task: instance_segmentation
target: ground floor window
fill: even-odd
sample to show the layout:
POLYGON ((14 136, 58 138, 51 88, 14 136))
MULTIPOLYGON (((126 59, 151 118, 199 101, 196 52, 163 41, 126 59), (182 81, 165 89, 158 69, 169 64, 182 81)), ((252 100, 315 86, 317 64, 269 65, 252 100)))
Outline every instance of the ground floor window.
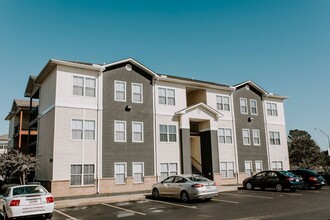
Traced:
POLYGON ((283 162, 281 161, 272 161, 271 168, 273 170, 283 170, 283 162))
POLYGON ((134 162, 133 165, 133 175, 134 183, 142 183, 145 181, 143 180, 144 174, 144 163, 142 162, 134 162))
POLYGON ((234 176, 234 162, 221 162, 220 165, 221 174, 222 178, 233 178, 234 176))
POLYGON ((177 163, 161 163, 160 166, 160 181, 161 181, 168 177, 173 175, 177 175, 178 173, 177 167, 177 163))
POLYGON ((261 172, 263 170, 262 161, 255 161, 255 168, 256 172, 261 172))
POLYGON ((252 176, 253 172, 252 163, 252 161, 245 161, 245 171, 248 176, 252 176))
POLYGON ((94 164, 84 164, 86 165, 78 164, 74 164, 76 165, 71 165, 70 174, 70 185, 93 185, 94 183, 94 179, 95 169, 94 164))
POLYGON ((127 164, 125 163, 115 163, 115 184, 124 184, 126 183, 127 171, 127 164))

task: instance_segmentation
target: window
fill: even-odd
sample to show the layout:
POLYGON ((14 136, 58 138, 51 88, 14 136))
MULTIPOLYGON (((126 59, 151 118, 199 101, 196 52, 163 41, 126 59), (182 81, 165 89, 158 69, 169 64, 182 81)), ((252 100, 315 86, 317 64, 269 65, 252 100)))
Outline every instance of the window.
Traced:
POLYGON ((143 122, 132 122, 132 142, 143 142, 143 122))
POLYGON ((115 100, 118 101, 126 101, 126 82, 119 81, 115 81, 115 100))
POLYGON ((270 144, 273 145, 278 145, 282 144, 280 142, 280 133, 278 132, 271 131, 269 132, 270 140, 270 144))
POLYGON ((126 163, 115 163, 115 184, 124 184, 126 183, 126 179, 127 175, 126 176, 127 171, 126 167, 126 163))
POLYGON ((126 121, 115 121, 115 142, 126 142, 126 121))
POLYGON ((228 96, 216 96, 217 104, 217 110, 230 111, 229 98, 228 96))
POLYGON ((76 119, 72 119, 72 123, 71 125, 72 129, 71 134, 71 138, 74 140, 95 140, 95 120, 86 120, 76 119))
POLYGON ((73 95, 95 97, 96 93, 96 82, 95 78, 83 77, 77 76, 73 76, 73 95))
POLYGON ((175 91, 174 89, 162 88, 158 88, 159 96, 158 94, 159 98, 159 104, 170 105, 175 105, 175 91))
POLYGON ((267 115, 272 116, 278 116, 277 105, 276 103, 272 103, 268 102, 267 104, 266 102, 267 110, 267 115))
POLYGON ((242 114, 247 114, 248 112, 247 101, 248 100, 244 98, 240 98, 240 110, 242 114))
POLYGON ((74 186, 75 185, 93 185, 94 183, 94 175, 95 171, 94 168, 94 164, 88 164, 84 165, 78 164, 74 164, 76 165, 71 165, 70 176, 70 185, 74 186))
POLYGON ((257 106, 257 101, 256 100, 252 100, 251 98, 250 102, 250 106, 251 110, 250 110, 252 115, 258 115, 257 106))
POLYGON ((245 163, 245 171, 248 176, 252 176, 253 172, 252 165, 252 161, 247 161, 243 162, 245 163))
POLYGON ((221 174, 222 178, 233 178, 234 176, 234 162, 221 162, 220 165, 221 174))
POLYGON ((144 163, 142 162, 133 162, 133 175, 134 183, 143 183, 144 179, 143 181, 144 173, 144 163))
POLYGON ((257 146, 260 145, 260 133, 258 129, 254 129, 252 130, 253 138, 253 144, 257 146))
POLYGON ((174 125, 160 125, 160 142, 175 142, 177 141, 176 126, 174 125))
POLYGON ((272 161, 271 168, 273 170, 283 170, 283 162, 281 161, 272 161))
POLYGON ((248 129, 242 129, 243 137, 243 145, 250 145, 250 130, 248 129))
POLYGON ((256 172, 261 172, 263 170, 262 161, 255 161, 255 164, 256 172))
POLYGON ((132 102, 135 103, 142 103, 143 101, 143 85, 141 84, 132 83, 132 102))
POLYGON ((7 149, 8 147, 8 143, 6 142, 0 142, 0 149, 7 149))
POLYGON ((177 167, 177 163, 161 163, 160 166, 160 181, 161 181, 170 176, 177 175, 178 172, 177 167))
POLYGON ((220 128, 219 130, 218 128, 219 136, 219 142, 222 143, 228 143, 226 144, 232 143, 232 130, 228 128, 220 128))

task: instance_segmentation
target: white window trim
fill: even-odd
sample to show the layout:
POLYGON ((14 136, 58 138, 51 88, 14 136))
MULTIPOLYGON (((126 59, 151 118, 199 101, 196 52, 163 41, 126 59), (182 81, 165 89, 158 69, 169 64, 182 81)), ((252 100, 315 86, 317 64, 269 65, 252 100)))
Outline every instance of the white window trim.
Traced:
POLYGON ((89 186, 93 186, 95 185, 96 173, 96 168, 95 164, 91 163, 90 164, 88 163, 86 164, 73 163, 69 164, 69 187, 78 187, 89 186), (79 185, 71 185, 71 166, 73 165, 80 165, 82 168, 82 173, 80 174, 81 176, 81 184, 79 185), (94 166, 94 170, 93 179, 94 179, 93 184, 84 184, 84 165, 92 165, 94 166))
POLYGON ((158 179, 162 178, 161 177, 161 164, 167 164, 168 169, 167 172, 167 176, 166 178, 171 176, 171 172, 176 172, 176 175, 180 173, 179 172, 178 162, 160 162, 159 164, 158 179), (170 167, 171 164, 176 164, 176 171, 170 169, 171 165, 170 167))
POLYGON ((176 106, 176 92, 175 88, 162 87, 158 87, 157 91, 158 95, 157 97, 158 99, 158 104, 161 105, 176 106), (159 89, 165 89, 165 101, 166 103, 164 104, 159 102, 159 89), (174 105, 170 105, 168 101, 169 96, 168 95, 168 90, 173 90, 174 92, 174 105))
POLYGON ((231 110, 230 101, 230 96, 226 95, 216 95, 216 106, 218 106, 219 101, 218 103, 217 99, 218 101, 218 97, 221 97, 222 101, 223 109, 218 109, 218 107, 215 108, 218 110, 225 111, 230 111, 231 110), (223 97, 224 98, 228 98, 228 102, 229 110, 225 110, 224 107, 223 97))
POLYGON ((115 181, 115 185, 126 185, 127 183, 127 163, 125 162, 115 162, 114 165, 114 178, 116 179, 116 173, 117 175, 116 170, 116 165, 120 165, 124 164, 125 166, 124 182, 125 183, 116 183, 116 180, 115 181))
POLYGON ((248 102, 246 98, 240 98, 240 110, 241 114, 248 114, 248 102), (244 100, 245 100, 246 106, 246 112, 242 112, 242 108, 241 101, 244 100))
POLYGON ((253 174, 253 164, 251 160, 245 160, 244 163, 244 168, 246 175, 247 173, 246 164, 249 163, 250 163, 251 167, 251 177, 253 174))
POLYGON ((243 127, 242 132, 242 137, 243 145, 247 146, 251 145, 251 138, 250 129, 244 129, 243 127), (244 140, 244 131, 248 131, 248 133, 249 143, 245 143, 244 140))
POLYGON ((126 121, 119 120, 115 120, 114 123, 114 142, 127 142, 127 125, 126 121), (116 135, 117 130, 116 129, 116 123, 118 122, 123 122, 125 124, 124 139, 125 140, 117 140, 116 135))
POLYGON ((159 138, 159 142, 162 143, 177 143, 178 141, 178 133, 177 126, 172 124, 160 124, 158 125, 159 133, 158 131, 159 138), (160 126, 162 125, 167 127, 167 141, 161 141, 160 138, 160 126), (175 129, 176 141, 170 141, 170 135, 169 126, 175 126, 175 129))
POLYGON ((226 165, 226 171, 227 175, 226 177, 222 176, 221 177, 221 178, 226 179, 231 179, 235 178, 235 162, 231 161, 224 161, 220 162, 220 174, 222 170, 221 167, 221 163, 225 163, 226 165), (228 177, 228 171, 229 171, 228 167, 228 163, 232 163, 233 165, 233 170, 232 168, 233 172, 233 177, 228 177))
POLYGON ((144 141, 144 124, 143 122, 133 121, 132 122, 132 142, 135 143, 143 143, 144 141), (142 132, 141 130, 142 134, 142 139, 143 140, 139 141, 134 140, 134 129, 133 131, 134 127, 134 124, 141 124, 142 126, 142 132))
POLYGON ((258 146, 262 145, 261 144, 260 130, 258 129, 252 129, 252 135, 253 145, 258 146), (254 142, 256 141, 255 140, 254 131, 257 131, 258 132, 258 136, 259 142, 258 144, 254 142))
POLYGON ((131 91, 131 95, 132 103, 143 103, 143 84, 137 83, 132 83, 131 91), (142 86, 141 87, 141 101, 134 101, 134 93, 133 89, 134 85, 142 86))
POLYGON ((278 170, 276 171, 280 170, 283 170, 283 161, 271 161, 271 166, 271 170, 278 170), (281 169, 279 169, 278 165, 277 167, 278 163, 281 163, 282 167, 281 165, 281 169), (275 163, 275 167, 272 166, 273 164, 274 163, 275 163))
MULTIPOLYGON (((96 78, 94 77, 87 77, 83 75, 80 75, 74 74, 72 78, 73 80, 75 76, 76 77, 83 78, 83 86, 82 84, 83 90, 83 95, 81 95, 73 94, 73 89, 74 85, 72 80, 72 95, 78 97, 95 98, 96 98, 97 94, 96 91, 98 90, 96 89, 97 85, 96 78), (95 92, 95 96, 86 96, 86 79, 93 79, 95 82, 95 88, 94 86, 95 92)), ((87 88, 91 88, 93 87, 89 87, 87 88)))
POLYGON ((126 102, 127 90, 127 85, 125 81, 123 81, 115 80, 114 83, 114 100, 117 101, 122 102, 126 102), (125 92, 124 96, 124 100, 117 99, 116 94, 116 90, 117 92, 116 87, 116 83, 124 83, 125 87, 124 94, 125 92))
POLYGON ((132 165, 132 171, 133 183, 144 183, 144 175, 145 177, 144 170, 144 162, 133 162, 132 165), (134 180, 134 176, 135 172, 134 171, 134 165, 137 164, 142 164, 142 180, 143 178, 142 182, 135 182, 134 180))
POLYGON ((91 141, 95 141, 96 139, 97 134, 96 131, 97 126, 96 121, 95 119, 85 119, 71 118, 71 122, 70 135, 70 141, 87 141, 85 142, 91 141), (74 139, 72 135, 73 135, 73 120, 78 120, 82 121, 82 139, 74 139), (88 121, 94 121, 94 139, 85 139, 85 122, 88 121))
POLYGON ((278 106, 277 104, 279 103, 273 102, 266 102, 266 112, 267 116, 276 117, 278 117, 279 113, 278 112, 278 106), (268 104, 270 104, 270 106, 271 114, 268 114, 268 104), (277 106, 275 107, 277 108, 273 109, 273 105, 277 106), (276 115, 274 114, 274 110, 276 110, 276 115))
POLYGON ((256 172, 260 172, 263 171, 263 164, 262 160, 256 160, 255 162, 255 166, 256 172), (260 163, 261 166, 261 170, 259 171, 257 171, 257 163, 260 163))
POLYGON ((280 146, 281 144, 281 133, 278 131, 269 131, 269 144, 273 146, 280 146), (271 139, 271 133, 274 133, 274 144, 272 144, 271 139), (275 133, 278 133, 278 137, 279 143, 278 145, 276 142, 277 139, 275 137, 275 133))
POLYGON ((218 134, 219 144, 231 144, 233 143, 233 133, 231 128, 218 128, 218 134), (220 130, 223 129, 224 131, 224 141, 226 142, 222 143, 220 141, 220 137, 219 139, 220 135, 220 130), (226 130, 230 130, 231 132, 231 136, 227 136, 226 133, 226 130), (232 142, 228 143, 226 140, 227 137, 231 137, 231 141, 232 142))
POLYGON ((251 115, 258 115, 258 104, 257 100, 253 99, 250 99, 250 109, 251 115), (256 104, 255 109, 256 107, 256 113, 253 113, 252 109, 253 105, 252 107, 252 102, 255 102, 256 104))

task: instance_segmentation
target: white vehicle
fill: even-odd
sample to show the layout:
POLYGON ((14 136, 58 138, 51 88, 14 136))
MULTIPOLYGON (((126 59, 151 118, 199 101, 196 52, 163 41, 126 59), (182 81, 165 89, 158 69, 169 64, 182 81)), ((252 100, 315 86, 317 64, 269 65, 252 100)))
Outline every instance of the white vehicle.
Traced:
POLYGON ((26 217, 39 216, 43 216, 47 219, 51 219, 53 214, 54 206, 54 198, 43 186, 39 185, 5 185, 1 191, 0 200, 0 211, 3 216, 5 220, 13 218, 26 217))

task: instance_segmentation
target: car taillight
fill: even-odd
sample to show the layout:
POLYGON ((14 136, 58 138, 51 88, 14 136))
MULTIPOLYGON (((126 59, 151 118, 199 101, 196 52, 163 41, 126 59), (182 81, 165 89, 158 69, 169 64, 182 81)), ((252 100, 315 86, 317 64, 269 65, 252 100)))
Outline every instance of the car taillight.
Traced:
POLYGON ((286 180, 291 181, 293 181, 295 179, 291 177, 287 177, 286 180))
POLYGON ((52 197, 46 197, 46 202, 49 203, 53 203, 54 202, 54 198, 52 197))
POLYGON ((11 200, 10 205, 11 206, 19 206, 20 204, 20 200, 11 200))
POLYGON ((317 179, 316 177, 309 177, 309 180, 314 181, 318 180, 317 179))
POLYGON ((198 188, 203 187, 203 184, 195 184, 191 186, 194 188, 198 188))

